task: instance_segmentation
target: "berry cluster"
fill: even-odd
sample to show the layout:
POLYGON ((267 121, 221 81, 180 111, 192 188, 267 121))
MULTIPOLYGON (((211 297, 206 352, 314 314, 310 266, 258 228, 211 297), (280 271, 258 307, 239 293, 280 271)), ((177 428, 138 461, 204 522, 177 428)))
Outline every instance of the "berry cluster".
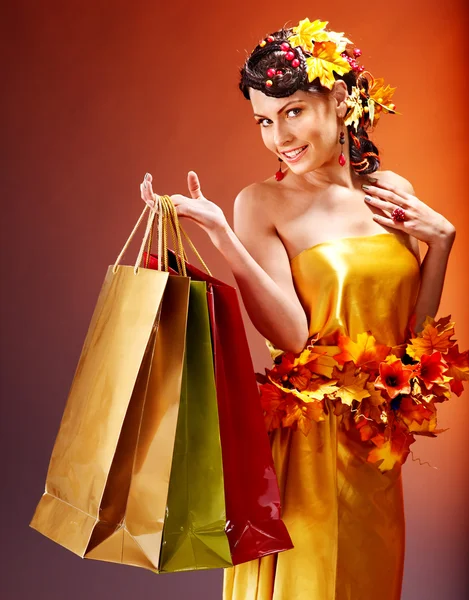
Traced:
POLYGON ((358 64, 357 59, 361 56, 362 52, 359 48, 353 48, 353 56, 349 56, 345 51, 340 55, 349 63, 352 70, 361 73, 365 70, 364 66, 358 64))
MULTIPOLYGON (((281 43, 280 48, 284 53, 286 61, 290 61, 293 68, 299 68, 301 63, 296 54, 294 49, 292 48, 288 42, 285 41, 281 43)), ((265 83, 266 87, 271 87, 273 84, 273 77, 283 77, 284 71, 280 69, 269 68, 266 73, 268 78, 265 83)), ((270 36, 261 42, 260 41, 260 46, 263 47, 269 42, 270 43, 276 40, 271 36, 270 36)))

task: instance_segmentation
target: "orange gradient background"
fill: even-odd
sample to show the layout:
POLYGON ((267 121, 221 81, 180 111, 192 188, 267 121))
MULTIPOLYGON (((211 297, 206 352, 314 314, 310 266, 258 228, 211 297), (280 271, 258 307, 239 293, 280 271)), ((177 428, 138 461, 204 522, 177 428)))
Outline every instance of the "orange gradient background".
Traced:
MULTIPOLYGON (((329 20, 331 30, 342 31, 363 50, 362 64, 397 88, 394 99, 401 116, 383 116, 373 137, 381 152, 383 169, 393 170, 413 182, 417 196, 456 225, 457 230, 438 316, 453 315, 460 349, 469 349, 467 160, 469 151, 467 117, 468 12, 462 0, 437 1, 347 2, 331 0, 325 5, 308 1, 267 0, 214 3, 207 0, 163 2, 17 0, 4 9, 2 24, 2 225, 2 508, 3 552, 0 596, 5 600, 42 599, 221 599, 222 570, 159 576, 143 570, 81 560, 27 527, 44 487, 48 462, 80 351, 107 266, 114 261, 142 209, 138 186, 146 171, 153 173, 155 190, 161 194, 187 193, 186 174, 191 168, 199 174, 204 195, 222 206, 231 224, 233 198, 246 185, 272 175, 278 160, 264 148, 249 105, 238 90, 238 68, 261 37, 285 24, 293 25, 305 17, 329 20)), ((411 447, 415 457, 432 464, 423 466, 409 458, 404 468, 407 542, 403 599, 408 600, 461 600, 467 596, 469 470, 468 465, 469 391, 440 407, 439 426, 450 429, 437 439, 420 439, 411 447)), ((217 277, 234 283, 228 266, 201 230, 189 223, 188 230, 217 277)), ((270 363, 264 342, 245 317, 256 371, 270 363)), ((126 256, 129 263, 137 257, 135 244, 126 256)))

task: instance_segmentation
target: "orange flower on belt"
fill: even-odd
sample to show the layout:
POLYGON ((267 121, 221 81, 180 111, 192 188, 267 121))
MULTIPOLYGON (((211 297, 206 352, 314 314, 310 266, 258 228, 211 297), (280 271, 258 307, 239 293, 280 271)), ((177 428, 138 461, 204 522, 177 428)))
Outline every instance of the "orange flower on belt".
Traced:
POLYGON ((374 383, 375 387, 386 391, 391 399, 393 399, 399 394, 408 394, 411 390, 410 381, 413 371, 405 367, 400 359, 398 359, 390 363, 382 362, 379 367, 379 375, 374 383))

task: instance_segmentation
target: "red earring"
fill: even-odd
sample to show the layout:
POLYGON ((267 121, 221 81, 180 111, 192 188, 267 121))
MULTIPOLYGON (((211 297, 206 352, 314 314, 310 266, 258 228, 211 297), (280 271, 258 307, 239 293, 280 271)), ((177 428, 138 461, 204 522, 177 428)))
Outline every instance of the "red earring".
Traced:
POLYGON ((345 143, 345 135, 343 131, 340 132, 339 142, 341 146, 341 152, 338 161, 341 166, 345 166, 346 162, 346 158, 343 152, 343 146, 345 143))
POLYGON ((284 178, 285 174, 281 169, 281 163, 283 162, 281 158, 278 158, 280 165, 279 163, 279 168, 277 172, 275 173, 275 177, 277 181, 281 181, 284 178))

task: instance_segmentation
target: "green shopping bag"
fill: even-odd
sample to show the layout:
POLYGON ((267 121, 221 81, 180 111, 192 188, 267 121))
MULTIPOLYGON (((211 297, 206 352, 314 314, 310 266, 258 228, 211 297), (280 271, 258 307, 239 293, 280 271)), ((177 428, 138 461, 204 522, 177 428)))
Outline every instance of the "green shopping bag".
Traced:
POLYGON ((222 458, 208 308, 205 282, 190 281, 189 308, 181 394, 164 527, 159 570, 165 572, 228 567, 232 566, 229 544, 225 531, 226 519, 222 458))

